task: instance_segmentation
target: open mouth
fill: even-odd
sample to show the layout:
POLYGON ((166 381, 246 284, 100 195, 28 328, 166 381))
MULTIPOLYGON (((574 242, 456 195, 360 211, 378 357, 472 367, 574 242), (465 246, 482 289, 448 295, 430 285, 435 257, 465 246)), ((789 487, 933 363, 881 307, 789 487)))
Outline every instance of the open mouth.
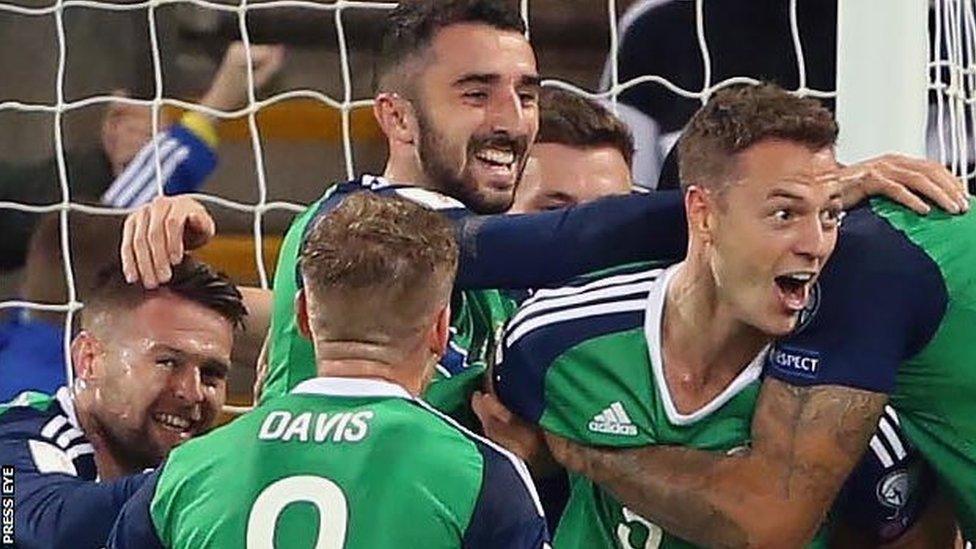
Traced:
POLYGON ((797 271, 778 276, 774 279, 780 299, 787 309, 794 312, 799 312, 805 307, 809 299, 812 285, 816 275, 814 271, 797 271))
POLYGON ((185 439, 192 436, 196 422, 191 419, 180 415, 168 413, 157 413, 152 416, 155 422, 161 426, 165 430, 175 433, 181 438, 185 439))
POLYGON ((474 156, 478 160, 494 171, 502 171, 508 173, 514 172, 517 156, 513 149, 502 149, 491 147, 487 147, 478 151, 474 156))

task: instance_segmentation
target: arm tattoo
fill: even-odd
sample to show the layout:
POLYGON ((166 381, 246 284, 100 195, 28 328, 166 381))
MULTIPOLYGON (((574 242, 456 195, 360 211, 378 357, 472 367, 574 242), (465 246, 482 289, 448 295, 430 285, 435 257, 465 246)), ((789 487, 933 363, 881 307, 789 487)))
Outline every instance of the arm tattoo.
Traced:
POLYGON ((860 457, 874 431, 888 396, 840 386, 794 387, 774 379, 766 379, 752 424, 753 444, 749 451, 732 456, 687 448, 656 446, 619 450, 578 447, 574 451, 583 452, 583 473, 612 492, 625 506, 672 533, 696 544, 715 547, 782 546, 805 543, 815 534, 838 490, 860 457))

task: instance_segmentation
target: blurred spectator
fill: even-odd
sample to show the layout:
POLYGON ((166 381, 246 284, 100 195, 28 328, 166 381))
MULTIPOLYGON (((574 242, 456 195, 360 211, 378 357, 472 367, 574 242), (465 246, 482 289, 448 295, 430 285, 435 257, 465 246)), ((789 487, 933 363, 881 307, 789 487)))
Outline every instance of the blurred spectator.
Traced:
POLYGON ((510 213, 523 213, 556 209, 590 201, 604 196, 628 194, 632 187, 631 166, 634 150, 633 137, 625 124, 598 103, 574 93, 554 88, 544 88, 540 94, 540 128, 523 177, 516 190, 510 213))
MULTIPOLYGON (((155 150, 159 151, 160 178, 168 195, 196 191, 216 166, 215 150, 218 142, 213 117, 205 113, 190 112, 157 136, 155 142, 151 142, 151 108, 117 101, 106 109, 98 148, 66 153, 65 164, 72 201, 94 203, 123 208, 133 207, 149 201, 157 192, 155 150)), ((36 205, 51 204, 62 200, 56 158, 49 158, 34 164, 0 163, 0 200, 36 205)), ((202 106, 221 111, 236 110, 247 101, 247 66, 243 44, 237 41, 229 47, 209 89, 200 102, 202 106)), ((30 234, 38 214, 3 208, 0 214, 0 269, 18 268, 23 264, 30 234)), ((281 46, 251 46, 255 87, 266 85, 281 65, 284 50, 281 46)))
MULTIPOLYGON (((50 394, 66 382, 66 367, 64 353, 64 325, 66 313, 24 308, 3 311, 0 321, 0 402, 6 402, 26 389, 50 394)), ((92 288, 99 270, 115 261, 120 241, 122 219, 118 217, 70 212, 68 229, 73 276, 77 299, 83 302, 92 288)), ((30 241, 21 291, 22 300, 48 304, 65 304, 68 300, 68 294, 60 234, 60 213, 51 213, 42 217, 30 241)))
MULTIPOLYGON (((799 87, 799 74, 789 16, 789 0, 710 0, 703 4, 704 34, 711 62, 710 86, 737 75, 775 82, 788 90, 799 87)), ((618 65, 620 83, 645 75, 658 75, 686 90, 697 92, 704 87, 703 57, 696 26, 696 2, 688 0, 638 0, 626 11, 619 24, 618 65)), ((676 165, 665 185, 658 187, 658 177, 667 156, 688 119, 702 105, 700 100, 681 96, 656 83, 644 83, 625 90, 619 97, 622 104, 631 108, 620 108, 619 114, 633 130, 637 145, 634 177, 637 184, 659 188, 677 188, 676 165)), ((797 23, 805 60, 807 87, 820 90, 835 89, 837 0, 809 0, 797 3, 797 23)), ((608 58, 601 84, 604 90, 612 85, 611 66, 608 58)))

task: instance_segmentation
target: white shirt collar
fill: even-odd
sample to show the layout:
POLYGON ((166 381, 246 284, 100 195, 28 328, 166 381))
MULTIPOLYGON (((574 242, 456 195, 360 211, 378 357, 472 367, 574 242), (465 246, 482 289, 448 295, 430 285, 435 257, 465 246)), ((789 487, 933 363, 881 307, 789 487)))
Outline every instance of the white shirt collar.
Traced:
POLYGON ((671 396, 664 373, 662 346, 662 334, 664 307, 668 288, 675 274, 684 262, 670 266, 656 281, 650 290, 645 317, 645 335, 648 346, 655 384, 670 422, 676 425, 686 425, 694 423, 716 411, 759 377, 762 371, 762 365, 769 346, 765 347, 740 373, 728 386, 711 401, 690 414, 683 414, 678 411, 671 396))
POLYGON ((317 377, 299 383, 290 393, 295 394, 310 394, 351 397, 393 397, 413 400, 413 396, 401 386, 390 382, 375 379, 330 377, 317 377))

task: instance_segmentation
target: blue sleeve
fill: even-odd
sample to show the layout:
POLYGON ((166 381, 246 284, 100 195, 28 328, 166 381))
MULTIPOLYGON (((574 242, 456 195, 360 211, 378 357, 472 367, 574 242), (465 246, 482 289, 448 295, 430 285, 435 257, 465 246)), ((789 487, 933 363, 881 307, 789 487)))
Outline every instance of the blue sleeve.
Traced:
POLYGON ((838 519, 848 527, 866 537, 866 541, 875 545, 889 544, 897 540, 914 526, 934 499, 937 483, 935 472, 925 461, 919 452, 903 435, 897 414, 891 406, 886 406, 877 431, 870 441, 869 448, 846 481, 834 504, 834 511, 838 519))
POLYGON ((549 286, 592 271, 635 261, 678 259, 686 255, 687 227, 681 192, 676 191, 635 194, 608 198, 565 209, 532 214, 471 217, 460 221, 459 238, 461 251, 456 287, 463 289, 494 288, 511 289, 549 286))
POLYGON ((801 386, 822 385, 839 385, 880 393, 892 393, 899 364, 923 349, 934 334, 944 314, 948 296, 939 268, 929 256, 883 220, 865 208, 851 213, 846 220, 835 251, 822 272, 810 304, 792 335, 776 343, 767 358, 766 374, 790 384, 801 386))
POLYGON ((155 151, 158 143, 160 173, 160 179, 163 183, 166 195, 189 193, 198 190, 216 167, 217 161, 216 153, 206 143, 187 128, 179 124, 175 124, 145 145, 124 170, 113 182, 102 196, 102 203, 109 206, 124 208, 134 207, 150 201, 157 193, 155 151))
MULTIPOLYGON (((65 473, 40 473, 25 440, 5 440, 0 443, 0 461, 5 465, 13 464, 15 471, 15 537, 17 548, 99 548, 104 546, 116 517, 127 499, 138 490, 148 475, 142 474, 107 482, 88 481, 65 473)), ((48 444, 42 440, 37 443, 48 444)))
POLYGON ((483 459, 483 476, 480 492, 462 542, 464 549, 538 549, 548 546, 549 536, 542 509, 527 469, 522 462, 510 454, 486 442, 475 441, 483 459))
POLYGON ((162 549, 163 545, 159 537, 151 517, 150 507, 158 484, 161 467, 152 474, 139 491, 129 499, 122 510, 110 535, 107 547, 111 549, 162 549))

